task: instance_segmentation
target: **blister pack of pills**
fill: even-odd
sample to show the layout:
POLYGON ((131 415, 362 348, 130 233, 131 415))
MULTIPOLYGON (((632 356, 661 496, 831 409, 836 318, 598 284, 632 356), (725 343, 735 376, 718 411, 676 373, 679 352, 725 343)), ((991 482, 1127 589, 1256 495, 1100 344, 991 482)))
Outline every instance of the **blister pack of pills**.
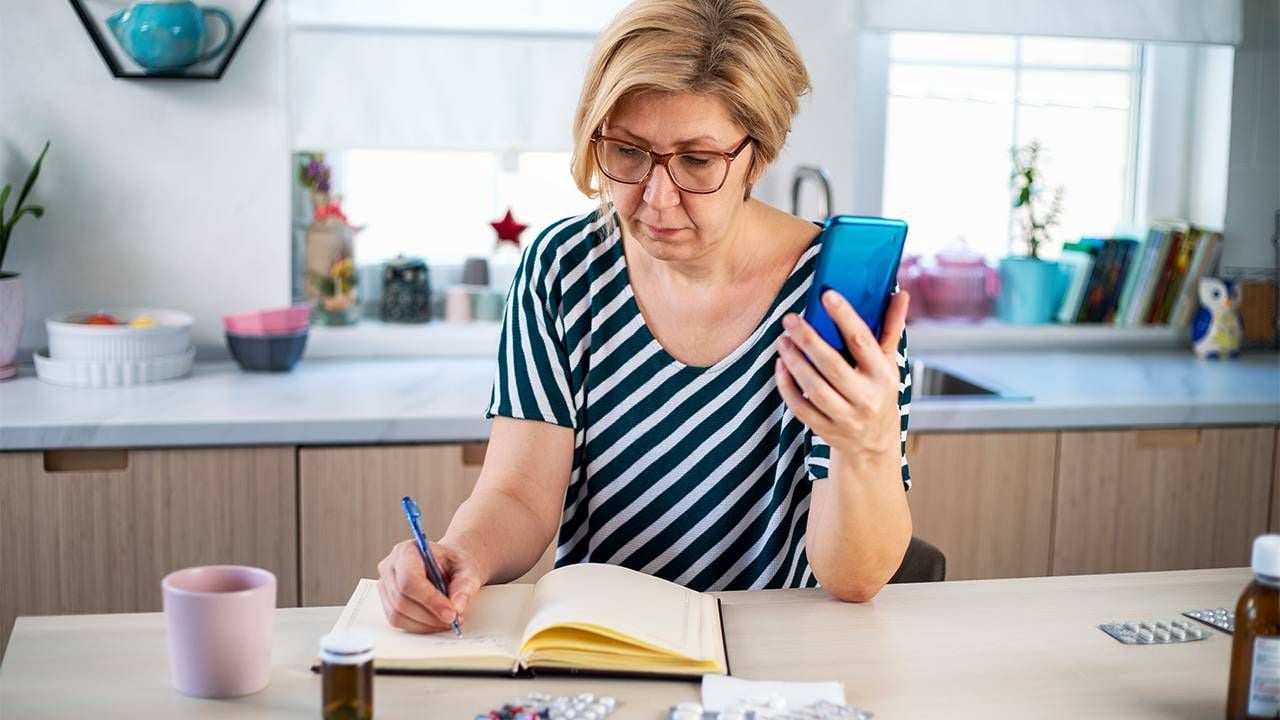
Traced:
POLYGON ((873 717, 871 713, 846 705, 823 700, 795 708, 788 708, 784 698, 777 696, 750 698, 717 712, 705 710, 698 702, 687 702, 671 707, 667 715, 667 720, 869 720, 873 717))
POLYGON ((603 720, 613 714, 618 705, 616 699, 610 696, 596 696, 590 693, 583 693, 571 696, 554 696, 543 693, 531 693, 524 697, 512 700, 501 708, 475 715, 475 720, 603 720))
POLYGON ((1219 607, 1187 611, 1182 614, 1192 618, 1229 634, 1234 634, 1235 618, 1234 613, 1225 608, 1219 607))
POLYGON ((1135 621, 1101 624, 1099 628, 1120 642, 1126 644, 1148 645, 1180 643, 1206 639, 1211 633, 1185 620, 1159 621, 1135 621))

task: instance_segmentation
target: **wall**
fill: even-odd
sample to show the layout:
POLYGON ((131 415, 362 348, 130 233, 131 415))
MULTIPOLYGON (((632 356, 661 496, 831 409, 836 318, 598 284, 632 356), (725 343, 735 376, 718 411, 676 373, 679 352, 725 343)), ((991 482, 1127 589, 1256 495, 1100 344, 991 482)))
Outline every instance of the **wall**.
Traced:
POLYGON ((43 318, 59 310, 134 305, 183 309, 197 316, 196 343, 222 346, 220 316, 226 312, 288 302, 289 291, 288 190, 289 165, 283 96, 284 2, 269 0, 221 82, 115 80, 67 2, 0 1, 0 64, 4 78, 0 117, 0 177, 18 184, 46 138, 53 142, 32 199, 47 206, 43 220, 25 219, 16 231, 4 266, 25 276, 29 298, 22 346, 27 349, 44 345, 43 318))
MULTIPOLYGON (((1135 217, 1140 218, 1184 218, 1187 214, 1189 153, 1184 150, 1195 143, 1190 133, 1193 124, 1191 99, 1195 86, 1192 79, 1200 59, 1196 46, 1161 44, 1147 48, 1143 78, 1145 102, 1141 109, 1142 125, 1149 130, 1140 140, 1135 217)), ((1220 219, 1210 224, 1216 227, 1222 223, 1220 219)))
POLYGON ((1234 54, 1230 48, 1218 46, 1202 46, 1198 48, 1200 56, 1192 97, 1195 125, 1189 149, 1191 186, 1188 190, 1187 217, 1192 222, 1216 228, 1222 228, 1226 210, 1226 199, 1222 189, 1227 186, 1229 162, 1232 82, 1222 82, 1219 78, 1232 77, 1234 54))
POLYGON ((1275 0, 1245 0, 1244 39, 1236 54, 1232 99, 1232 113, 1227 203, 1222 267, 1275 268, 1276 248, 1269 242, 1274 228, 1274 213, 1280 209, 1280 86, 1274 80, 1280 73, 1280 3, 1275 0))
MULTIPOLYGON (((856 23, 857 2, 837 0, 811 0, 803 3, 774 0, 768 3, 792 34, 809 71, 812 90, 803 100, 786 148, 760 183, 756 197, 790 211, 792 174, 797 165, 820 165, 829 171, 834 192, 832 212, 854 212, 855 204, 857 114, 854 94, 859 40, 856 23)), ((818 210, 818 187, 810 181, 803 188, 801 213, 812 217, 818 210)))

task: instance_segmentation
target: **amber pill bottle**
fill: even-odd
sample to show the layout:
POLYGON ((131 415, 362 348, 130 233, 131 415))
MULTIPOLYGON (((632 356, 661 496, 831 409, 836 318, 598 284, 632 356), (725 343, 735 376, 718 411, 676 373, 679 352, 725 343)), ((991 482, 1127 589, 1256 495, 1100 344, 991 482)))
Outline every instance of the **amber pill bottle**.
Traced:
POLYGON ((1266 718, 1280 718, 1280 535, 1263 535, 1254 540, 1251 565, 1255 578, 1245 589, 1237 604, 1233 640, 1226 716, 1227 720, 1250 720, 1266 718))
POLYGON ((373 693, 374 670, 373 661, 373 643, 370 635, 356 632, 336 632, 325 636, 320 643, 322 686, 322 716, 324 720, 371 720, 374 716, 373 693))

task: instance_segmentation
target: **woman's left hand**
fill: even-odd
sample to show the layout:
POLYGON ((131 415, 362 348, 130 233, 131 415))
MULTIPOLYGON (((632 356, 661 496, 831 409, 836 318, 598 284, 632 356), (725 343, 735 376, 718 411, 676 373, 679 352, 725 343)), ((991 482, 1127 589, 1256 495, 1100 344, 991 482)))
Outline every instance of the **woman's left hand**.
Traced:
POLYGON ((800 316, 789 312, 782 322, 788 332, 777 341, 780 356, 775 365, 775 373, 780 393, 795 415, 831 447, 833 462, 838 453, 852 459, 866 460, 899 456, 901 431, 898 404, 900 373, 897 361, 898 347, 905 325, 909 296, 905 291, 896 292, 890 300, 881 337, 877 339, 849 303, 835 291, 829 289, 821 298, 827 313, 832 317, 857 365, 853 366, 833 348, 800 316))

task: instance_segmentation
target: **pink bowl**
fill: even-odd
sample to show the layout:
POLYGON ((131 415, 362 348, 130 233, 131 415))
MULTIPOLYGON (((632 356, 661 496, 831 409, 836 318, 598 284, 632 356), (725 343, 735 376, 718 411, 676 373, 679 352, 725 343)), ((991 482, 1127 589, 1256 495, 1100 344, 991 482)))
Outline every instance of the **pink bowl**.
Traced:
POLYGON ((309 319, 312 305, 308 303, 299 303, 287 308, 273 309, 224 316, 224 327, 226 331, 234 334, 259 336, 292 334, 309 327, 309 319))

